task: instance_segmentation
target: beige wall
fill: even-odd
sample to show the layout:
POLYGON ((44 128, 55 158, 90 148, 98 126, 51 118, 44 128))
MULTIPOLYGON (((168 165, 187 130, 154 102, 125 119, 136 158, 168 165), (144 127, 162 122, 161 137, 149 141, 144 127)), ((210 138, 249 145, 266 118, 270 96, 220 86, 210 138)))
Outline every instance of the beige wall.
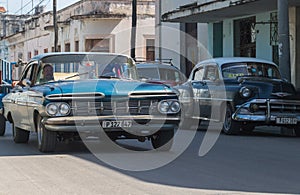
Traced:
MULTIPOLYGON (((83 4, 77 3, 58 12, 60 15, 58 21, 65 21, 58 23, 58 45, 60 45, 62 51, 65 51, 65 44, 70 42, 70 50, 74 52, 75 46, 75 41, 79 41, 79 51, 85 51, 85 39, 91 39, 108 38, 110 41, 110 52, 127 54, 130 55, 131 19, 131 15, 112 16, 115 14, 128 14, 130 11, 131 1, 124 0, 125 4, 120 1, 111 1, 116 4, 111 4, 108 10, 110 14, 100 17, 88 16, 89 14, 82 18, 73 18, 69 16, 78 13, 80 14, 92 12, 95 7, 83 6, 83 4)), ((54 44, 54 37, 52 21, 52 14, 49 12, 39 16, 35 16, 26 22, 25 32, 12 35, 6 38, 9 50, 9 61, 17 61, 19 52, 23 54, 23 59, 28 61, 28 53, 30 52, 32 57, 34 54, 34 50, 38 51, 39 54, 44 52, 46 48, 50 53, 54 44)), ((154 1, 145 0, 147 1, 139 1, 138 10, 137 28, 136 45, 136 56, 141 57, 146 57, 146 38, 154 38, 155 34, 155 21, 154 14, 155 10, 154 1)))

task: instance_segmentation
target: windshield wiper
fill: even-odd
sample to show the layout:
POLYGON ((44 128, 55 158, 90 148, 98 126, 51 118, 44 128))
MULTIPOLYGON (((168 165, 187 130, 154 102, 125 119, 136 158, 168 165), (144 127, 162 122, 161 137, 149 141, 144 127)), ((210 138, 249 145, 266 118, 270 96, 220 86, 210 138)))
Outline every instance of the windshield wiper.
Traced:
POLYGON ((98 78, 110 78, 108 79, 112 78, 116 79, 120 79, 120 77, 115 76, 101 75, 102 76, 98 76, 98 78))
POLYGON ((83 73, 78 74, 80 73, 78 73, 74 75, 66 77, 65 79, 64 77, 65 80, 76 77, 77 76, 79 76, 84 75, 89 73, 90 72, 85 72, 83 73))

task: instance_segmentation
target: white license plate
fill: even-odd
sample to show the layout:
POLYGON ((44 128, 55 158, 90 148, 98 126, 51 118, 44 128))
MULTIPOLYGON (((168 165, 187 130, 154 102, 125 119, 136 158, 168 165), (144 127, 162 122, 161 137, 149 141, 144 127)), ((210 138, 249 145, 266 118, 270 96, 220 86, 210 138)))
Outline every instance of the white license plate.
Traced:
POLYGON ((276 120, 276 124, 297 124, 298 120, 297 122, 297 118, 291 117, 277 117, 276 120))
POLYGON ((132 121, 130 120, 125 120, 121 121, 102 121, 102 127, 105 128, 118 128, 127 127, 131 127, 132 125, 132 121))

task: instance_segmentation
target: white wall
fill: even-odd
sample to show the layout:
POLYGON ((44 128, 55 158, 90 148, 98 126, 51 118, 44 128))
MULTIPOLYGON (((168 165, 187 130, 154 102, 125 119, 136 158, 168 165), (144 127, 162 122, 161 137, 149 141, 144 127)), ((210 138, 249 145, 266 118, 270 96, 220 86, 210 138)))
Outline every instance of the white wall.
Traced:
MULTIPOLYGON (((162 24, 161 35, 161 58, 164 59, 172 59, 173 64, 179 68, 180 68, 180 33, 181 35, 180 29, 180 25, 177 23, 164 23, 162 24)), ((156 50, 156 57, 158 60, 159 56, 159 52, 160 51, 156 50)))
POLYGON ((270 13, 268 12, 266 13, 264 13, 256 15, 256 21, 258 24, 257 23, 255 27, 256 31, 256 57, 272 61, 272 47, 270 44, 270 24, 259 24, 259 22, 266 22, 270 20, 270 13))
POLYGON ((297 47, 296 43, 297 43, 296 39, 297 35, 297 26, 296 28, 297 22, 296 15, 297 15, 296 11, 296 7, 291 7, 289 10, 289 14, 290 32, 290 53, 291 71, 291 81, 296 87, 298 90, 300 87, 300 79, 299 75, 297 78, 298 73, 300 72, 299 70, 299 66, 297 66, 296 47, 297 47))
MULTIPOLYGON (((224 20, 223 23, 223 56, 225 57, 229 57, 234 56, 234 47, 233 42, 234 44, 233 35, 234 37, 233 24, 233 20, 229 19, 230 20, 224 20)), ((208 32, 211 33, 213 32, 208 32)))
MULTIPOLYGON (((180 23, 176 23, 164 22, 161 23, 161 30, 159 23, 159 3, 157 0, 156 9, 156 47, 158 48, 161 40, 162 53, 161 51, 161 58, 171 58, 174 64, 180 69, 180 55, 183 55, 185 58, 185 50, 188 50, 190 48, 183 48, 185 44, 181 38, 186 36, 184 31, 181 31, 180 27, 180 23)), ((196 64, 198 62, 204 59, 208 58, 207 44, 208 44, 207 24, 198 24, 198 35, 197 33, 198 38, 197 42, 198 50, 198 54, 194 54, 189 56, 190 60, 196 64)), ((161 0, 161 15, 170 11, 175 10, 181 6, 197 2, 196 0, 161 0)), ((159 49, 156 49, 156 58, 159 58, 159 49)))
POLYGON ((208 30, 208 25, 203 23, 198 23, 198 36, 197 34, 198 40, 198 49, 199 53, 198 58, 198 62, 206 59, 211 58, 211 54, 209 50, 208 43, 208 35, 209 37, 208 30))

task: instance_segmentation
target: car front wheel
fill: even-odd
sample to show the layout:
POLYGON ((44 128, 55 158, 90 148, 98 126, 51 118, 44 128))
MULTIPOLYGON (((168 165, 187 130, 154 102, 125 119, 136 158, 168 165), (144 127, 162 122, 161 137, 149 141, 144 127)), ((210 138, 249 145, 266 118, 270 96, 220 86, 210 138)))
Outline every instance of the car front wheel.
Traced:
POLYGON ((37 131, 38 145, 38 149, 42 152, 51 152, 55 150, 57 139, 57 133, 52 131, 47 130, 43 124, 42 123, 42 119, 44 119, 40 116, 38 116, 37 119, 37 131))
POLYGON ((6 126, 6 121, 3 115, 0 115, 0 136, 3 136, 5 134, 6 126))
POLYGON ((165 151, 169 151, 171 149, 173 142, 174 130, 162 130, 164 131, 159 131, 151 137, 151 141, 153 148, 158 150, 165 151))
POLYGON ((299 122, 295 128, 294 126, 294 132, 296 137, 300 137, 300 125, 299 122))
POLYGON ((225 134, 230 135, 238 134, 240 132, 241 124, 240 126, 239 122, 233 120, 232 118, 233 110, 231 106, 227 104, 225 112, 225 116, 223 125, 223 129, 222 129, 225 134))
POLYGON ((15 143, 27 143, 29 139, 29 133, 31 132, 22 129, 15 126, 13 122, 12 126, 13 132, 13 139, 15 143))

